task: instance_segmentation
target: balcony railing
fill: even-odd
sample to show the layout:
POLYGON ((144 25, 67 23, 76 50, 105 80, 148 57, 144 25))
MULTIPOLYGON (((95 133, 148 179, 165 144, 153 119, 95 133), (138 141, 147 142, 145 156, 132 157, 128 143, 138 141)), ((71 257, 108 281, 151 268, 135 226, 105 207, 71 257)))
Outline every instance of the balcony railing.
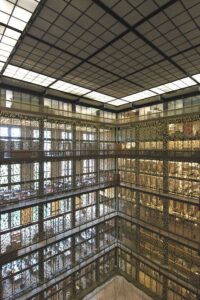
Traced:
POLYGON ((28 115, 33 114, 40 115, 44 115, 47 117, 53 117, 66 118, 74 120, 82 120, 87 122, 104 123, 115 125, 121 125, 131 123, 148 120, 161 118, 178 116, 187 114, 200 113, 200 105, 195 105, 190 107, 186 107, 177 109, 162 111, 150 112, 145 115, 139 115, 137 114, 133 115, 133 114, 127 117, 120 118, 118 119, 86 114, 64 110, 57 108, 35 104, 34 103, 28 104, 22 103, 16 100, 7 100, 0 97, 0 109, 5 112, 13 111, 14 112, 19 112, 24 113, 28 115))
POLYGON ((200 105, 193 105, 195 106, 181 108, 177 109, 162 111, 160 111, 149 113, 145 115, 133 115, 119 119, 117 120, 119 124, 124 124, 136 122, 149 120, 153 119, 157 119, 161 118, 178 116, 187 114, 200 113, 200 105))
POLYGON ((0 110, 7 112, 12 111, 18 113, 16 112, 24 113, 28 115, 32 114, 39 115, 44 115, 47 117, 54 117, 56 116, 60 118, 67 118, 75 120, 76 119, 80 120, 93 122, 97 123, 101 123, 116 124, 116 119, 112 118, 105 117, 75 112, 54 108, 48 106, 44 106, 32 103, 30 104, 25 104, 18 101, 14 99, 15 100, 7 100, 0 98, 0 110))

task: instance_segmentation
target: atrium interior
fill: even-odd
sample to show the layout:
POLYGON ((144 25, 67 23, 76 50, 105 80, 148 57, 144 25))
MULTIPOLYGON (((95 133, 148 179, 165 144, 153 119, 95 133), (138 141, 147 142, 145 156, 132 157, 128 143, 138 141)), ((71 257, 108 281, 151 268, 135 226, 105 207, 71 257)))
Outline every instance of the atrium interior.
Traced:
POLYGON ((5 300, 161 300, 200 300, 200 295, 200 29, 200 0, 0 0, 0 299, 5 300))

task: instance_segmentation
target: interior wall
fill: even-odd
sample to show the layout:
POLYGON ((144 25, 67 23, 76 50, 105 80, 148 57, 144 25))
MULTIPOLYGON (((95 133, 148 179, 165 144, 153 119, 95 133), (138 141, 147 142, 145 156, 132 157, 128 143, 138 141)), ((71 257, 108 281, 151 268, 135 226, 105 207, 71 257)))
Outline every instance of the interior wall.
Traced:
POLYGON ((83 298, 83 300, 103 300, 107 299, 112 300, 152 300, 152 298, 151 298, 142 291, 137 288, 132 284, 127 281, 126 279, 121 276, 115 276, 115 277, 108 281, 103 285, 94 290, 94 291, 83 298))

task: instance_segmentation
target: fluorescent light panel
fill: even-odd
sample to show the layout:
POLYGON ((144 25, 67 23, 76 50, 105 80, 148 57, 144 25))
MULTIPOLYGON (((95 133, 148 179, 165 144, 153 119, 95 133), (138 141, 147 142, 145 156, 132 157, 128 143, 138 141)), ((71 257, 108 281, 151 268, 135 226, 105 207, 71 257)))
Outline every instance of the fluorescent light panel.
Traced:
POLYGON ((19 32, 14 30, 15 28, 21 31, 23 31, 26 25, 30 19, 40 0, 16 0, 11 2, 6 0, 0 0, 0 19, 1 23, 5 24, 5 26, 0 25, 0 72, 3 68, 2 63, 6 62, 12 51, 17 42, 21 35, 19 32), (13 30, 6 27, 6 25, 13 27, 13 30))
POLYGON ((0 26, 0 61, 5 63, 10 55, 10 54, 12 51, 17 42, 18 38, 20 37, 20 33, 17 32, 13 30, 9 29, 4 26, 0 26))
MULTIPOLYGON (((158 94, 161 94, 177 90, 191 86, 195 85, 197 83, 189 77, 186 77, 179 80, 174 81, 163 85, 158 86, 149 90, 147 90, 122 98, 124 100, 131 102, 136 102, 134 101, 145 99, 150 97, 155 96, 158 94)), ((196 74, 198 75, 191 76, 195 79, 199 82, 200 82, 200 74, 196 74)))
POLYGON ((200 74, 197 74, 192 76, 196 81, 200 83, 200 74))
POLYGON ((71 93, 77 95, 83 95, 88 93, 92 91, 90 90, 73 84, 58 80, 58 81, 51 85, 50 88, 51 88, 64 92, 71 93))
POLYGON ((155 93, 149 90, 146 90, 132 95, 130 95, 126 97, 122 98, 122 100, 125 100, 129 102, 133 102, 139 100, 140 100, 151 97, 156 95, 155 93))
MULTIPOLYGON (((133 102, 155 96, 157 95, 191 86, 198 84, 189 77, 184 78, 147 90, 119 99, 100 93, 69 83, 60 80, 56 81, 56 79, 34 72, 21 68, 12 65, 8 65, 3 75, 13 78, 40 85, 45 86, 50 86, 50 88, 64 92, 71 93, 71 94, 83 96, 90 99, 105 103, 108 103, 112 105, 117 106, 125 104, 129 102, 133 102)), ((13 30, 5 29, 9 31, 4 36, 12 39, 13 34, 13 30)), ((200 83, 200 73, 192 76, 195 79, 200 83)), ((0 54, 8 48, 2 47, 0 50, 0 54)), ((3 68, 4 62, 0 62, 0 70, 3 68)))
POLYGON ((115 106, 118 106, 129 103, 125 101, 120 99, 119 99, 112 101, 107 104, 111 104, 115 106))
POLYGON ((179 80, 178 80, 162 85, 155 87, 150 90, 156 93, 161 94, 168 92, 172 92, 171 91, 177 90, 191 86, 195 85, 197 83, 190 78, 191 77, 185 77, 187 78, 183 78, 179 80))
POLYGON ((93 91, 84 96, 90 99, 105 103, 113 100, 116 100, 116 98, 97 92, 93 91))
POLYGON ((43 86, 49 86, 53 81, 54 83, 55 79, 44 75, 21 68, 12 65, 8 65, 6 69, 3 74, 5 76, 17 79, 28 82, 36 84, 43 86))
POLYGON ((39 2, 40 1, 34 0, 21 0, 13 1, 16 3, 12 3, 9 1, 5 0, 1 0, 0 3, 0 21, 6 25, 9 25, 14 28, 19 29, 17 30, 23 31, 27 23, 30 19, 39 2))

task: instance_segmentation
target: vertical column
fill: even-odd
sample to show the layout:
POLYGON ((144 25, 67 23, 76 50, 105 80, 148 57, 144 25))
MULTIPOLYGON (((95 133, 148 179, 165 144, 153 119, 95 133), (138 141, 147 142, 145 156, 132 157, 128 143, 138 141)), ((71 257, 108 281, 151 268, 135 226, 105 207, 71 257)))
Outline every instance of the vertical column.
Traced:
MULTIPOLYGON (((164 122, 160 124, 163 132, 163 152, 164 156, 163 159, 163 191, 164 193, 168 193, 168 184, 169 186, 168 180, 169 176, 168 171, 168 161, 167 157, 168 149, 168 126, 167 122, 164 122)), ((169 203, 167 198, 163 198, 163 229, 167 231, 168 231, 168 224, 169 218, 168 214, 169 208, 169 203)), ((163 240, 163 265, 167 267, 168 261, 168 238, 164 237, 163 240)), ((167 299, 168 280, 166 276, 164 276, 163 279, 163 293, 162 297, 164 300, 167 299)), ((167 110, 167 103, 165 103, 164 106, 164 110, 167 110)))
POLYGON ((75 196, 72 196, 71 199, 71 228, 74 228, 76 224, 76 205, 75 196))
POLYGON ((95 149, 96 155, 96 163, 95 167, 96 179, 96 183, 99 184, 100 182, 100 138, 99 129, 97 126, 96 131, 96 138, 97 148, 95 149))
MULTIPOLYGON (((135 128, 135 185, 138 186, 139 184, 139 175, 140 171, 139 166, 140 166, 139 153, 139 148, 140 130, 139 126, 138 124, 135 128)), ((139 219, 140 217, 140 192, 138 191, 136 191, 136 218, 139 219)), ((139 253, 140 251, 140 226, 138 225, 136 225, 136 252, 139 253)), ((140 265, 139 264, 139 260, 136 260, 136 281, 139 281, 139 269, 140 265)))
POLYGON ((73 153, 72 158, 72 189, 75 189, 76 187, 76 149, 77 151, 76 146, 76 126, 74 122, 72 125, 72 149, 73 153))
MULTIPOLYGON (((39 190, 38 192, 40 198, 44 195, 44 120, 40 118, 39 123, 39 172, 39 190)), ((43 240, 45 238, 44 233, 44 222, 43 224, 44 219, 44 215, 43 204, 39 204, 38 206, 39 212, 39 240, 43 240)), ((43 249, 39 249, 39 281, 41 285, 44 281, 44 267, 43 262, 44 260, 43 249)), ((40 105, 43 106, 43 99, 42 96, 39 100, 40 105)), ((41 300, 45 297, 43 297, 43 292, 39 293, 39 297, 41 300)))
POLYGON ((119 238, 119 231, 118 233, 119 229, 118 218, 114 218, 115 233, 115 238, 117 242, 119 238))
MULTIPOLYGON (((120 182, 118 166, 118 154, 116 150, 116 147, 114 153, 115 157, 114 155, 115 163, 115 177, 116 183, 114 191, 115 203, 115 208, 118 213, 119 211, 119 207, 118 190, 119 185, 120 187, 120 182)), ((118 128, 115 127, 114 129, 115 131, 115 135, 114 140, 116 146, 118 139, 118 128)))
POLYGON ((61 299, 66 300, 67 300, 68 296, 67 298, 67 292, 69 288, 67 280, 66 279, 66 283, 64 279, 62 286, 62 290, 63 298, 61 299))
MULTIPOLYGON (((99 233, 99 224, 97 224, 96 227, 96 237, 95 241, 96 245, 96 252, 97 254, 100 250, 100 246, 99 233)), ((99 282, 99 259, 96 260, 96 265, 95 272, 96 274, 95 273, 96 277, 96 281, 99 282)))
MULTIPOLYGON (((138 186, 139 186, 140 182, 139 173, 140 175, 140 167, 139 152, 139 130, 138 126, 135 130, 135 138, 136 142, 135 145, 136 150, 135 163, 135 185, 138 186)), ((140 192, 138 191, 135 192, 136 202, 136 210, 135 215, 138 220, 140 219, 140 192)), ((139 253, 140 237, 140 229, 138 225, 136 228, 136 249, 139 253)))
POLYGON ((119 186, 117 186, 119 185, 115 186, 114 191, 115 207, 115 211, 118 212, 119 212, 120 208, 119 210, 119 203, 118 192, 119 186))
POLYGON ((100 216, 100 190, 95 192, 96 199, 95 204, 96 214, 96 218, 97 220, 100 216))
POLYGON ((76 250, 75 247, 75 235, 72 235, 71 238, 71 259, 72 267, 74 267, 76 263, 75 250, 76 250))
POLYGON ((76 273, 73 273, 71 276, 71 298, 69 299, 77 299, 76 294, 76 273))
MULTIPOLYGON (((77 150, 76 145, 76 136, 77 138, 76 131, 76 125, 74 122, 72 125, 72 149, 73 153, 72 158, 72 189, 75 189, 76 187, 76 159, 77 155, 76 150, 77 150)), ((76 210, 75 212, 76 207, 75 196, 72 196, 71 199, 71 228, 74 228, 76 224, 76 210)), ((74 234, 71 238, 71 260, 72 268, 75 264, 75 238, 74 234)), ((75 289, 75 285, 73 285, 72 288, 72 294, 74 297, 75 289)), ((75 107, 76 106, 72 105, 72 112, 75 112, 75 107)))
POLYGON ((2 279, 3 281, 2 274, 2 265, 0 265, 0 299, 3 299, 3 284, 2 279))
MULTIPOLYGON (((140 129, 137 125, 135 128, 135 155, 136 153, 135 158, 135 185, 138 186, 139 186, 140 180, 139 181, 140 168, 139 151, 140 150, 139 147, 140 130, 140 129)), ((139 197, 139 191, 138 193, 138 199, 139 197)), ((136 206, 138 206, 139 209, 139 204, 136 206)), ((137 199, 135 200, 137 201, 137 199)), ((137 204, 137 202, 135 203, 137 204)))
POLYGON ((101 279, 100 276, 100 270, 99 257, 96 261, 96 269, 95 274, 96 272, 95 276, 96 274, 96 278, 97 286, 99 284, 101 279))
POLYGON ((118 247, 115 247, 115 251, 114 249, 115 255, 114 253, 115 257, 115 273, 118 273, 118 268, 119 270, 118 265, 118 247))
MULTIPOLYGON (((11 168, 12 164, 8 164, 8 190, 11 190, 12 189, 11 180, 11 168)), ((7 148, 10 153, 10 155, 9 153, 10 157, 12 157, 12 153, 11 153, 13 150, 14 145, 13 144, 12 140, 11 138, 8 142, 7 140, 8 146, 7 148)), ((8 136, 11 137, 11 126, 9 126, 8 129, 8 136)))
MULTIPOLYGON (((74 122, 72 125, 72 148, 73 152, 72 161, 72 189, 75 189, 76 187, 76 159, 77 155, 76 150, 77 150, 76 145, 76 125, 74 122)), ((73 268, 75 265, 75 236, 74 234, 71 238, 71 262, 73 268)), ((71 220, 72 224, 71 224, 73 229, 75 226, 75 211, 76 205, 75 200, 75 196, 73 196, 71 201, 72 201, 71 205, 72 209, 72 218, 71 220)), ((72 299, 75 299, 76 295, 76 293, 75 288, 76 290, 75 283, 75 274, 73 274, 72 277, 72 283, 71 287, 72 299)), ((76 110, 74 103, 72 106, 72 112, 75 112, 76 110)))
MULTIPOLYGON (((72 268, 74 267, 76 262, 75 261, 75 236, 74 234, 71 238, 71 258, 72 268)), ((75 274, 74 272, 71 276, 72 278, 71 291, 72 295, 71 297, 72 299, 76 299, 76 291, 75 278, 75 274)))
MULTIPOLYGON (((140 251, 140 226, 138 225, 136 225, 136 253, 138 253, 139 255, 140 251)), ((137 259, 136 258, 135 269, 136 270, 135 277, 136 281, 139 282, 139 277, 140 261, 137 259)))
MULTIPOLYGON (((135 182, 136 186, 139 186, 139 171, 140 173, 139 168, 140 162, 138 158, 139 157, 136 157, 135 164, 135 182)), ((134 192, 136 193, 136 212, 135 212, 137 220, 138 219, 140 219, 140 192, 138 191, 134 192)), ((138 231, 138 235, 139 237, 139 233, 138 231)), ((139 243, 139 240, 138 241, 139 243)))
MULTIPOLYGON (((40 155, 39 160, 39 192, 38 190, 39 197, 42 197, 44 194, 44 120, 41 119, 39 122, 39 151, 40 155)), ((44 238, 43 221, 43 205, 41 204, 39 204, 39 238, 42 240, 44 238)))

